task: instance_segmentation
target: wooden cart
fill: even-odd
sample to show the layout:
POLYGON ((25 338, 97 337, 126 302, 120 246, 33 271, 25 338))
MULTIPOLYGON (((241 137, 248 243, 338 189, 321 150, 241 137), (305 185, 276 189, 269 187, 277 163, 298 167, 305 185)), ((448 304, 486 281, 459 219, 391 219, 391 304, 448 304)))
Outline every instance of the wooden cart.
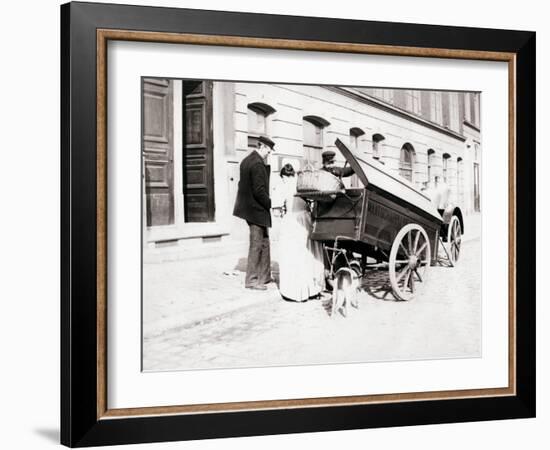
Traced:
POLYGON ((298 196, 313 201, 312 217, 313 221, 312 239, 323 241, 332 277, 336 264, 342 264, 342 258, 349 266, 354 259, 359 261, 363 273, 371 267, 387 266, 392 290, 397 299, 410 301, 426 280, 429 266, 438 263, 454 266, 458 261, 460 254, 461 237, 464 227, 461 210, 457 207, 451 206, 440 212, 429 198, 402 177, 388 173, 381 163, 353 154, 338 138, 336 144, 364 186, 359 188, 351 188, 328 192, 299 192, 298 196), (440 245, 444 258, 439 256, 440 245))

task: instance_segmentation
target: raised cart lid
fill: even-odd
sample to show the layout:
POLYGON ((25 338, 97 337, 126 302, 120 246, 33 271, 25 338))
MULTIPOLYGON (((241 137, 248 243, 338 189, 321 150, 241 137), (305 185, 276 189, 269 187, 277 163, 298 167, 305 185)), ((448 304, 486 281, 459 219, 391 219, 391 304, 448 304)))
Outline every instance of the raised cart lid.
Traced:
POLYGON ((414 185, 404 178, 389 173, 379 162, 374 160, 368 161, 367 157, 363 157, 354 153, 338 138, 335 143, 360 179, 365 187, 372 185, 383 191, 387 192, 403 200, 414 207, 418 208, 432 216, 438 223, 442 223, 442 218, 436 207, 428 197, 414 187, 414 185))

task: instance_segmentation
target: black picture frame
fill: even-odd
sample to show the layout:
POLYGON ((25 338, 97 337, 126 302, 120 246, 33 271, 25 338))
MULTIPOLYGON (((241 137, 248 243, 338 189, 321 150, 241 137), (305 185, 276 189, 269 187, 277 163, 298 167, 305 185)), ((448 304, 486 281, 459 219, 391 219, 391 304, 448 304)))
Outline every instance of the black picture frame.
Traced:
POLYGON ((536 36, 533 32, 257 14, 87 3, 77 3, 61 5, 61 368, 61 444, 73 447, 290 433, 534 417, 535 413, 535 168, 535 55, 536 36), (98 354, 102 336, 98 334, 98 319, 104 312, 98 309, 98 247, 98 186, 97 33, 99 29, 173 33, 333 43, 366 44, 377 46, 513 53, 515 63, 515 180, 516 209, 515 224, 515 313, 515 391, 513 395, 328 406, 281 408, 219 412, 105 418, 98 409, 98 384, 101 374, 98 364, 98 354))

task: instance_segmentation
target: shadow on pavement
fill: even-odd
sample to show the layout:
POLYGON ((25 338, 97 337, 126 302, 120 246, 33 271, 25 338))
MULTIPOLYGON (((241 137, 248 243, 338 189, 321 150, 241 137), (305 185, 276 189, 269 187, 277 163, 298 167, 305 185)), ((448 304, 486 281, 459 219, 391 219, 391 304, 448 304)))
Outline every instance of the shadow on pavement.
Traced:
POLYGON ((375 270, 368 270, 361 280, 361 284, 360 291, 364 291, 374 298, 379 300, 388 301, 398 301, 393 294, 393 293, 389 279, 389 275, 387 270, 382 270, 379 269, 375 270))
MULTIPOLYGON (((247 257, 242 257, 240 258, 239 258, 233 270, 242 272, 246 272, 247 266, 247 257)), ((277 261, 272 261, 271 264, 271 271, 274 272, 279 273, 279 265, 277 261)))

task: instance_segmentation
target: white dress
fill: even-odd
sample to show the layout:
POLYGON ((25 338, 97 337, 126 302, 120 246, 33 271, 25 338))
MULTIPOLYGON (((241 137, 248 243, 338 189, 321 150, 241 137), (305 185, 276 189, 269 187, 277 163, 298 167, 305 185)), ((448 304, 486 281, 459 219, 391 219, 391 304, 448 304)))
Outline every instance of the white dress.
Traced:
POLYGON ((322 244, 316 241, 311 241, 310 236, 312 225, 311 214, 307 204, 303 199, 293 196, 296 192, 296 177, 286 177, 283 186, 283 191, 286 207, 286 212, 281 222, 279 240, 279 287, 281 295, 287 300, 304 301, 321 293, 325 286, 323 255, 322 244))

